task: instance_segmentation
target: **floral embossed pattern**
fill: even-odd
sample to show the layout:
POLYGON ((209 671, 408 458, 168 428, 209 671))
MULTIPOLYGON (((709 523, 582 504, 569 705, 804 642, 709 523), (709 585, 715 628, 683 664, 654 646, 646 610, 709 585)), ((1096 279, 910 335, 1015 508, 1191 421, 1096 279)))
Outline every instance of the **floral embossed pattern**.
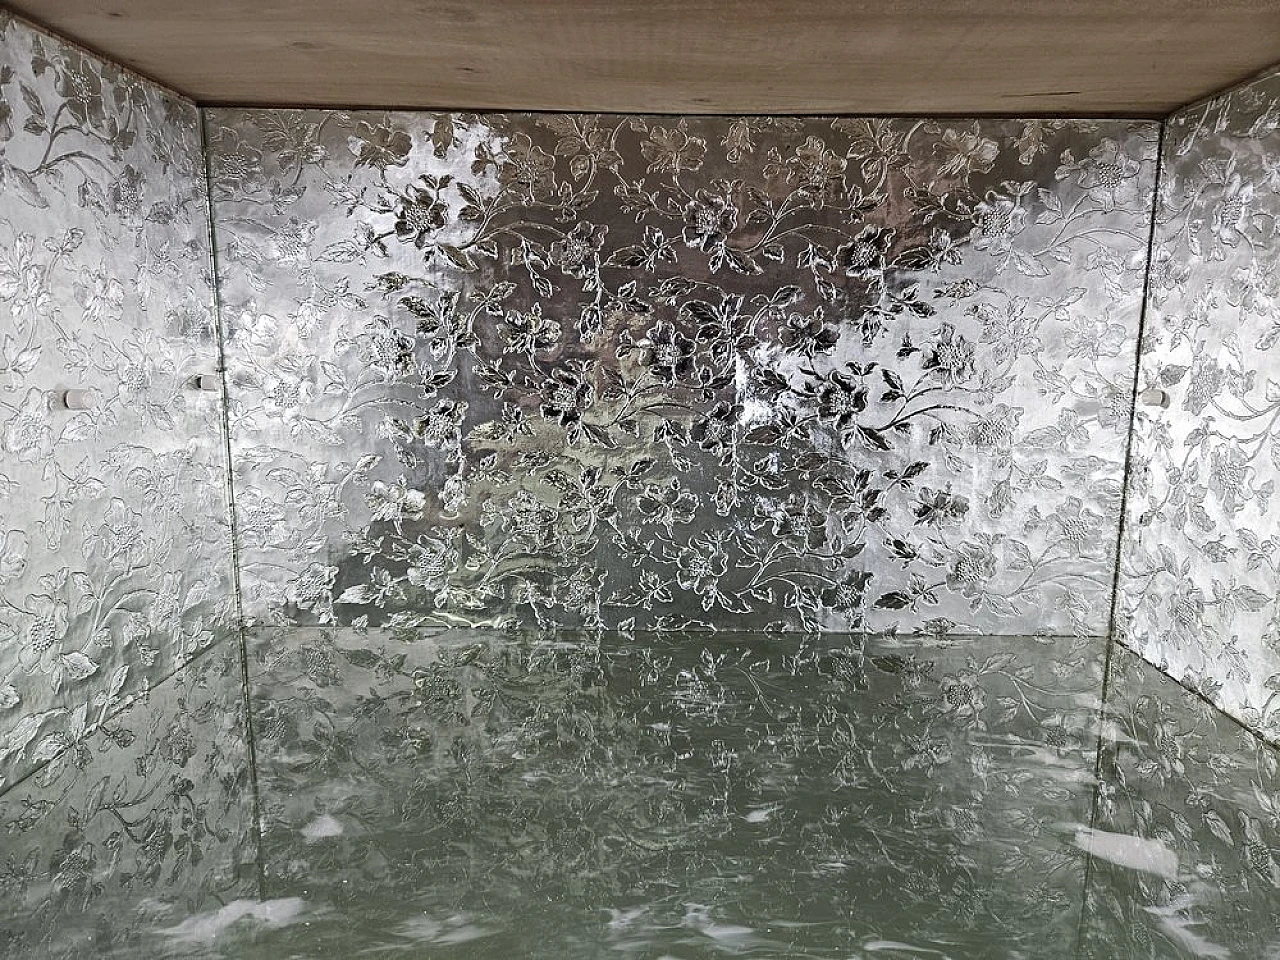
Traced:
POLYGON ((270 958, 284 956, 598 957, 601 953, 685 957, 944 955, 960 960, 1272 957, 1280 947, 1273 920, 1280 905, 1278 753, 1124 648, 1112 650, 1103 684, 1104 641, 1094 638, 908 638, 752 633, 643 635, 292 627, 261 630, 250 639, 253 727, 241 725, 242 663, 229 644, 205 652, 157 689, 0 797, 0 954, 33 958, 270 958), (252 832, 253 786, 261 796, 261 851, 252 832))
POLYGON ((1121 638, 1144 656, 1272 740, 1280 740, 1280 554, 1273 503, 1280 466, 1280 373, 1275 368, 1280 336, 1280 98, 1280 74, 1274 73, 1172 117, 1167 126, 1141 365, 1141 387, 1163 389, 1171 401, 1168 410, 1141 409, 1135 421, 1130 503, 1120 585, 1121 638))
POLYGON ((1155 125, 1123 122, 736 119, 218 110, 207 115, 228 347, 232 440, 247 611, 259 621, 401 625, 597 625, 657 629, 755 628, 1102 635, 1108 615, 1155 155, 1155 125))
POLYGON ((234 613, 219 397, 187 389, 192 376, 216 370, 205 181, 196 108, 135 77, 0 15, 0 785, 53 757, 140 691, 226 632, 234 613), (69 410, 60 401, 66 388, 92 392, 91 409, 69 410))
POLYGON ((203 119, 193 105, 0 14, 0 954, 30 958, 345 955, 765 957, 943 955, 959 958, 1280 957, 1278 754, 1126 649, 1106 647, 1143 281, 1150 280, 1140 383, 1171 394, 1170 413, 1137 418, 1117 638, 1270 737, 1280 730, 1276 542, 1270 531, 1280 387, 1259 368, 1280 340, 1277 294, 1280 75, 1272 74, 1170 120, 1157 209, 1155 124, 1117 121, 601 117, 215 109, 203 119), (210 190, 221 263, 222 330, 211 309, 210 190), (193 389, 226 352, 230 399, 193 389))
POLYGON ((219 945, 227 956, 279 956, 301 941, 316 955, 405 955, 472 938, 473 957, 587 958, 608 954, 679 957, 749 956, 762 958, 874 956, 876 944, 911 944, 911 953, 959 958, 1074 958, 1086 858, 1075 838, 1090 816, 1104 641, 1095 639, 970 638, 942 645, 930 638, 773 635, 502 636, 491 631, 455 630, 436 636, 328 627, 265 630, 252 641, 255 729, 263 809, 267 902, 304 901, 308 929, 262 930, 256 953, 229 939, 219 945))
POLYGON ((191 914, 258 894, 257 851, 247 738, 243 720, 240 652, 236 645, 224 644, 203 652, 155 690, 92 731, 81 733, 67 750, 0 797, 0 956, 36 960, 107 956, 158 957, 163 952, 142 940, 181 925, 191 914))
POLYGON ((1280 906, 1280 753, 1124 649, 1116 649, 1111 656, 1099 766, 1100 781, 1094 825, 1094 860, 1090 875, 1080 960, 1162 960, 1167 957, 1268 958, 1280 956, 1280 934, 1274 922, 1280 906))

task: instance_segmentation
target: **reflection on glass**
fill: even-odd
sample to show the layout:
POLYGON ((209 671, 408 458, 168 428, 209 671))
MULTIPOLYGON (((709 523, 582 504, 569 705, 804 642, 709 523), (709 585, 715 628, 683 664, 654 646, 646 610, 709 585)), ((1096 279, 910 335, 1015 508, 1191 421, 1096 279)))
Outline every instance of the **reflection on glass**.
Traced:
POLYGON ((1271 957, 1279 947, 1272 918, 1278 905, 1276 754, 1122 649, 1113 650, 1107 704, 1102 704, 1103 641, 984 638, 959 642, 788 636, 505 635, 464 629, 435 635, 290 627, 256 634, 250 646, 255 771, 238 718, 242 692, 238 652, 213 650, 80 748, 0 798, 5 830, 3 942, 12 957, 581 957, 1064 958, 1271 957), (255 785, 261 813, 261 848, 251 828, 255 785))

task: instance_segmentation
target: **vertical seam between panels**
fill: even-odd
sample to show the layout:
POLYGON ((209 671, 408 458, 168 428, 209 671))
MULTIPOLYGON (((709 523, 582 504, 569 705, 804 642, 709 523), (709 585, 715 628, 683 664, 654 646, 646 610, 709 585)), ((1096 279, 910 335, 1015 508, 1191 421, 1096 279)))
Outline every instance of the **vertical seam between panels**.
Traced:
MULTIPOLYGON (((1137 410, 1137 397, 1148 308, 1148 299, 1163 160, 1165 121, 1160 121, 1157 130, 1154 177, 1138 320, 1130 395, 1130 414, 1126 439, 1119 518, 1115 544, 1111 604, 1105 641, 1098 711, 1098 731, 1096 740, 1092 795, 1088 828, 1090 839, 1096 829, 1101 802, 1103 755, 1112 669, 1119 609, 1122 555, 1126 533, 1137 410)), ((1078 960, 1082 957, 1086 925, 1089 914, 1089 896, 1093 880, 1094 856, 1091 843, 1086 852, 1080 914, 1075 954, 1078 960)))
POLYGON ((249 678, 246 626, 240 570, 240 546, 235 497, 234 468, 231 447, 225 333, 223 318, 221 289, 222 281, 218 248, 208 134, 208 116, 204 107, 198 107, 212 281, 211 287, 214 325, 218 356, 218 370, 221 405, 221 425, 232 578, 235 600, 240 662, 241 699, 252 800, 252 816, 257 845, 255 857, 259 899, 266 899, 263 849, 262 809, 258 779, 258 769, 249 678))

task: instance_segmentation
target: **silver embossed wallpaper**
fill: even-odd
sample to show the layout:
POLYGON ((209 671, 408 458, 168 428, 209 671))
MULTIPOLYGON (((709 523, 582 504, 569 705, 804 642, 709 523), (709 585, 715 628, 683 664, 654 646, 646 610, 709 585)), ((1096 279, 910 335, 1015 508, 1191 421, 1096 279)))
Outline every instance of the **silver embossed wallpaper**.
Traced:
POLYGON ((1141 407, 1134 426, 1134 455, 1120 590, 1118 638, 1249 726, 1280 742, 1280 546, 1273 500, 1280 471, 1280 155, 1280 72, 1273 71, 1216 99, 1184 109, 1167 121, 1140 374, 1142 388, 1166 391, 1168 409, 1141 407))
POLYGON ((231 439, 247 613, 264 622, 685 628, 754 627, 986 634, 1105 634, 1107 627, 1159 125, 1129 122, 751 119, 213 110, 206 115, 227 344, 231 439))
POLYGON ((1193 695, 1280 743, 1280 546, 1272 506, 1280 465, 1280 71, 1158 122, 490 114, 204 109, 0 13, 0 957, 267 957, 404 951, 483 939, 478 956, 673 955, 1055 957, 1280 956, 1279 754, 1193 695))
POLYGON ((0 785, 49 760, 117 709, 231 630, 235 622, 220 395, 191 389, 193 377, 218 369, 206 192, 198 109, 193 104, 0 15, 0 785), (66 390, 81 391, 70 410, 63 399, 66 390))
POLYGON ((1173 405, 1137 416, 1117 637, 1254 728, 1277 736, 1277 574, 1269 530, 1277 381, 1264 368, 1280 327, 1275 307, 1277 74, 1175 115, 1165 127, 1162 189, 1156 194, 1160 123, 1123 121, 439 114, 199 108, 77 49, 4 17, 0 93, 0 777, 21 778, 246 620, 264 626, 575 628, 1099 636, 1109 632, 1144 285, 1148 292, 1140 386, 1165 389, 1173 405), (225 362, 225 393, 195 386, 225 362))

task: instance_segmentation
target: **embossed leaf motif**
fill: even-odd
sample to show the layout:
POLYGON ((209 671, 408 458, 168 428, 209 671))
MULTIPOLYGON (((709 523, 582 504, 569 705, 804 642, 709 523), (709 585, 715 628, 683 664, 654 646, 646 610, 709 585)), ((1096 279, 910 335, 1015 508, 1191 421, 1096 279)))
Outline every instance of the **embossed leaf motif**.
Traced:
MULTIPOLYGON (((3 368, 6 372, 19 376, 31 373, 36 367, 40 360, 41 352, 39 346, 20 346, 18 340, 12 336, 6 335, 0 343, 0 358, 3 362, 3 368)), ((0 292, 0 298, 4 293, 0 292)))
POLYGON ((0 585, 10 583, 22 576, 26 569, 29 549, 29 537, 21 530, 9 530, 0 539, 0 585))
POLYGON ((99 665, 81 652, 74 651, 61 657, 60 662, 72 681, 81 681, 96 673, 99 665))
POLYGON ((6 160, 0 159, 0 188, 32 207, 43 210, 49 208, 50 204, 36 180, 26 171, 14 166, 6 160))
MULTIPOLYGON (((0 692, 6 716, 0 780, 22 779, 37 759, 54 759, 143 685, 163 678, 228 629, 233 610, 218 402, 213 395, 194 396, 190 377, 216 369, 207 209, 197 110, 190 103, 0 15, 5 55, 0 71, 0 342, 0 692), (58 399, 68 389, 84 389, 94 400, 90 410, 68 411, 58 399)), ((275 233, 272 256, 289 258, 305 247, 306 228, 275 233)), ((247 151, 239 165, 224 164, 227 179, 252 180, 252 155, 247 151)), ((305 136, 272 140, 281 155, 307 146, 305 136)))
MULTIPOLYGON (((308 635, 268 663, 285 693, 262 702, 261 735, 291 764, 311 751, 321 777, 351 759, 395 785, 392 802, 335 811, 357 819, 424 811, 413 842, 441 842, 431 873, 460 853, 471 878, 491 842, 519 890, 555 871, 582 887, 635 856, 609 889, 631 896, 658 859, 715 848, 720 830, 803 827, 806 869, 785 878, 822 891, 869 864, 834 847, 833 823, 900 829, 893 807, 840 801, 807 821, 790 794, 714 817, 803 758, 841 791, 923 775, 912 831, 946 828, 944 870, 868 885, 974 926, 989 892, 970 890, 971 847, 992 830, 1055 836, 1064 792, 1040 818, 997 817, 1005 797, 1047 793, 989 751, 991 743, 1036 743, 1055 771, 1094 733, 1056 694, 1071 670, 1047 656, 1022 663, 989 637, 941 662, 856 645, 812 661, 817 631, 1096 634, 1105 631, 1157 140, 1153 124, 1099 121, 698 118, 218 110, 207 115, 225 320, 229 426, 245 610, 308 635), (557 643, 496 657, 481 642, 411 665, 432 644, 405 642, 445 628, 606 628, 664 633, 746 627, 771 646, 749 659, 685 639, 639 663, 557 643), (602 757, 633 762, 651 748, 642 802, 621 816, 645 835, 624 850, 590 818, 632 796, 613 781, 593 799, 581 775, 602 757), (492 786, 527 762, 519 800, 550 789, 573 829, 549 830, 492 786), (843 722, 850 698, 882 684, 894 732, 843 722), (629 710, 596 710, 622 670, 636 681, 629 710), (696 778, 670 783, 671 762, 726 791, 709 806, 696 778), (688 720, 721 722, 730 733, 690 743, 688 720), (396 781, 430 753, 431 789, 396 781), (355 646, 334 651, 332 623, 351 624, 355 646), (788 700, 777 689, 802 680, 814 695, 788 700), (944 722, 981 739, 942 736, 944 722)), ((185 867, 213 872, 249 791, 234 747, 209 728, 239 716, 240 663, 224 689, 201 678, 233 619, 219 406, 189 389, 192 371, 216 369, 198 116, 192 106, 0 17, 9 58, 0 70, 0 302, 0 531, 0 776, 23 775, 39 762, 57 794, 3 814, 11 834, 47 825, 55 841, 7 860, 6 887, 51 870, 38 918, 95 898, 109 871, 152 890, 185 867), (116 717, 117 707, 175 669, 167 712, 116 717), (95 409, 73 414, 52 401, 73 384, 96 390, 95 409)), ((1169 188, 1160 198, 1142 383, 1173 390, 1166 413, 1141 416, 1134 460, 1153 468, 1131 491, 1124 637, 1256 726, 1277 730, 1274 498, 1280 396, 1251 353, 1275 346, 1274 75, 1169 127, 1169 188)), ((1276 888, 1274 759, 1245 765, 1199 736, 1200 728, 1146 696, 1115 712, 1114 776, 1082 814, 1179 850, 1172 878, 1140 876, 1142 919, 1179 930, 1179 899, 1239 865, 1236 893, 1276 888), (1159 804, 1124 793, 1143 779, 1160 784, 1159 804), (1256 811, 1220 806, 1226 796, 1256 799, 1256 811)), ((287 832, 307 841, 286 871, 327 853, 343 822, 311 811, 287 832)), ((725 935, 704 907, 682 902, 667 929, 725 935)), ((1064 864, 1058 843, 1021 906, 1045 906, 1064 864)), ((340 866, 380 871, 411 842, 340 866)), ((213 899, 238 904, 236 879, 219 877, 213 899)), ((104 920, 95 940, 134 943, 104 920)))
POLYGON ((1280 75, 1274 71, 1170 119, 1165 144, 1155 230, 1141 387, 1172 388, 1167 412, 1138 408, 1133 449, 1145 467, 1133 487, 1120 584, 1120 621, 1126 641, 1247 724, 1280 739, 1280 697, 1264 683, 1275 671, 1274 627, 1280 556, 1272 537, 1274 491, 1280 476, 1280 436, 1276 430, 1280 388, 1263 358, 1280 337, 1280 304, 1271 281, 1280 244, 1273 220, 1280 204, 1271 171, 1280 140, 1273 116, 1280 97, 1280 75))
POLYGON ((240 484, 247 582, 260 615, 310 622, 596 625, 915 629, 935 620, 958 632, 1101 631, 1108 558, 1097 549, 1117 523, 1127 369, 1133 355, 1144 236, 1141 185, 1152 177, 1152 127, 1047 122, 1029 151, 1025 124, 575 116, 341 114, 216 111, 209 119, 212 169, 252 168, 217 192, 232 390, 231 436, 240 484), (314 156, 278 149, 272 138, 284 122, 320 132, 314 156), (399 129, 411 138, 404 162, 381 166, 371 145, 399 129), (319 256, 277 258, 265 237, 301 233, 319 256), (350 473, 341 450, 374 458, 365 472, 350 473), (263 188, 283 199, 269 211, 259 200, 263 188), (256 335, 262 316, 273 318, 270 336, 256 335))

